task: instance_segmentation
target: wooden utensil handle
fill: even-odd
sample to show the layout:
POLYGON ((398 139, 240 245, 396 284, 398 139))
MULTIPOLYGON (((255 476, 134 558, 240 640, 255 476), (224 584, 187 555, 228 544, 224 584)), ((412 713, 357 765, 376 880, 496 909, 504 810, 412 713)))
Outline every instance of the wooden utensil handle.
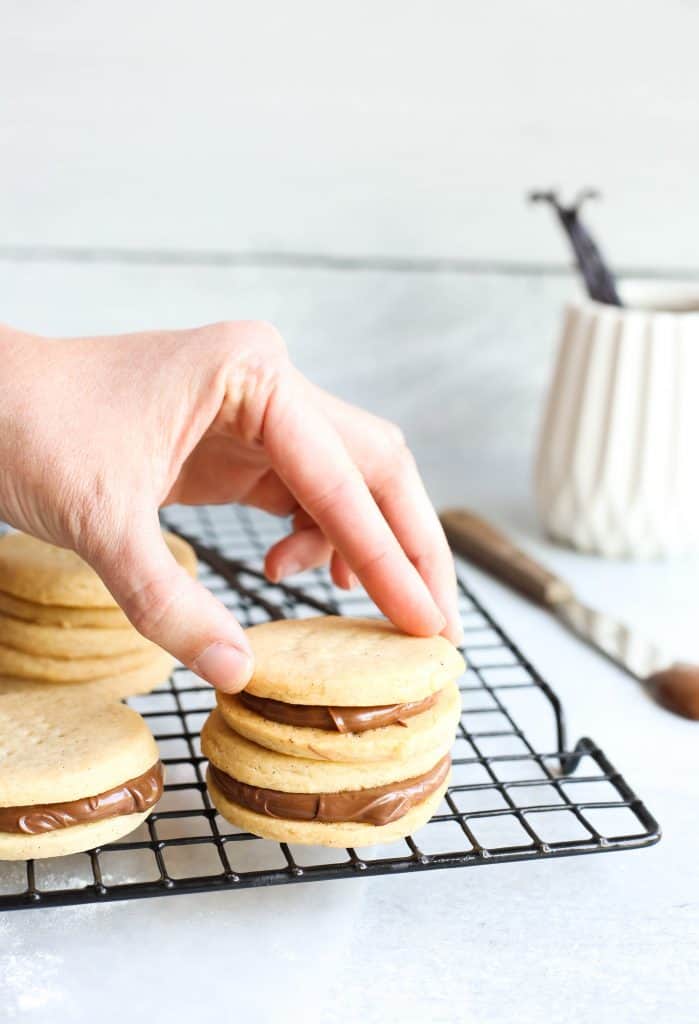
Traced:
POLYGON ((499 579, 540 604, 550 606, 572 597, 572 591, 568 585, 514 545, 505 534, 467 509, 447 509, 439 515, 448 539, 454 550, 499 579))

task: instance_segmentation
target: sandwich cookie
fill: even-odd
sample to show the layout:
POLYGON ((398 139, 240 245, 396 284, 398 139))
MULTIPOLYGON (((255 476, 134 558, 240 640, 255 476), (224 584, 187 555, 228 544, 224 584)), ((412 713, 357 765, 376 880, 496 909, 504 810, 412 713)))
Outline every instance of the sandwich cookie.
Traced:
POLYGON ((79 626, 68 628, 56 625, 21 620, 0 613, 0 644, 26 653, 61 659, 100 658, 140 651, 152 650, 154 645, 147 640, 132 627, 128 629, 115 629, 79 626))
POLYGON ((413 753, 436 748, 453 739, 460 715, 460 695, 453 681, 465 668, 460 653, 443 637, 419 638, 405 636, 385 620, 330 617, 272 622, 250 628, 246 633, 253 651, 255 671, 245 691, 236 695, 219 693, 216 698, 223 717, 233 730, 258 744, 281 753, 313 759, 354 762, 409 758, 413 753))
MULTIPOLYGON (((115 609, 117 605, 113 597, 95 571, 73 551, 52 545, 24 533, 13 532, 0 536, 0 591, 25 603, 81 609, 90 608, 115 609)), ((173 533, 162 531, 167 545, 176 559, 192 576, 196 576, 197 560, 192 547, 173 533)))
POLYGON ((94 680, 145 666, 152 662, 160 648, 150 642, 146 648, 109 657, 97 658, 55 658, 39 654, 30 654, 24 651, 19 651, 0 643, 0 674, 20 678, 30 679, 38 683, 75 683, 94 680))
POLYGON ((105 630, 119 629, 134 630, 132 625, 122 610, 116 606, 112 608, 80 608, 55 605, 43 605, 12 596, 0 589, 0 614, 27 622, 41 625, 61 627, 65 629, 91 627, 105 630))
POLYGON ((176 662, 174 658, 157 647, 153 656, 146 663, 130 670, 92 680, 75 683, 53 683, 48 685, 31 679, 20 679, 16 677, 0 676, 0 697, 16 693, 34 694, 51 690, 66 689, 71 691, 71 699, 75 700, 77 694, 88 697, 93 695, 108 700, 119 700, 152 692, 168 679, 176 662))
POLYGON ((219 813, 230 822, 259 836, 280 841, 336 847, 360 847, 389 841, 406 835, 427 822, 435 811, 447 788, 450 771, 449 751, 452 737, 438 749, 414 755, 403 761, 344 764, 292 757, 267 750, 238 735, 228 727, 220 711, 215 708, 202 729, 202 751, 209 760, 207 784, 211 798, 219 813))
POLYGON ((268 838, 336 846, 367 845, 405 835, 430 818, 446 787, 449 773, 449 755, 460 713, 460 696, 454 680, 464 669, 463 657, 443 637, 419 638, 405 636, 384 620, 327 617, 267 623, 247 630, 255 661, 254 675, 243 694, 217 694, 217 706, 202 731, 202 751, 210 761, 208 783, 214 803, 225 818, 244 828, 268 838))
POLYGON ((155 741, 142 718, 124 705, 90 698, 76 702, 71 688, 61 687, 35 697, 20 692, 0 699, 0 859, 11 860, 67 855, 109 843, 137 828, 149 815, 163 792, 163 771, 155 741))
MULTIPOLYGON (((86 684, 99 683, 92 689, 107 698, 121 698, 149 691, 166 680, 174 664, 173 659, 139 634, 128 621, 96 573, 73 552, 43 542, 22 533, 11 533, 0 537, 0 694, 17 691, 21 679, 40 684, 82 684, 81 695, 86 694, 86 684)), ((176 559, 192 576, 196 576, 197 560, 192 547, 175 535, 164 532, 165 541, 176 559)))

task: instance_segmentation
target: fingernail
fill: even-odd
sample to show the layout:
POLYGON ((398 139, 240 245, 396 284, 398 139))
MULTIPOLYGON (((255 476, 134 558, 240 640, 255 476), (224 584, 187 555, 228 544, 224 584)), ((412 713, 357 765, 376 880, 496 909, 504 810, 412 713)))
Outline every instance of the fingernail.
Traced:
POLYGON ((226 642, 215 642, 205 649, 203 653, 193 662, 192 667, 195 672, 215 687, 225 692, 235 693, 242 690, 251 677, 253 668, 253 660, 250 654, 226 642))

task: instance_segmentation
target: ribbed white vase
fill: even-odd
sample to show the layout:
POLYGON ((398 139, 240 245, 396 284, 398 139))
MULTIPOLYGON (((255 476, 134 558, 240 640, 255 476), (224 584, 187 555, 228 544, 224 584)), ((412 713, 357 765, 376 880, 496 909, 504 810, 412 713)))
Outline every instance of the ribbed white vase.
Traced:
POLYGON ((699 288, 692 291, 631 285, 623 291, 624 308, 610 307, 588 300, 571 303, 566 309, 556 364, 541 429, 536 466, 536 492, 541 519, 551 537, 584 551, 610 557, 646 558, 699 550, 699 288))

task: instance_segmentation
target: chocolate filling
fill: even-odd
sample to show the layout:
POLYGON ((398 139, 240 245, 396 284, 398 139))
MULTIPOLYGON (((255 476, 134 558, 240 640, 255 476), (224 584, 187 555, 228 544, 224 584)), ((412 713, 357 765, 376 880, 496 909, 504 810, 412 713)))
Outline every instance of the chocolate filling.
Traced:
POLYGON ((159 800, 163 791, 163 766, 159 760, 147 772, 99 795, 53 804, 40 804, 9 807, 0 807, 0 832, 36 835, 76 825, 90 823, 118 816, 144 812, 159 800))
POLYGON ((450 768, 451 760, 448 753, 428 772, 420 776, 378 787, 335 793, 290 793, 257 787, 236 780, 211 764, 209 768, 213 782, 227 799, 245 808, 268 817, 305 821, 313 821, 329 823, 357 822, 380 826, 401 818, 413 807, 434 793, 446 779, 450 768))
POLYGON ((287 725, 315 728, 343 733, 356 733, 375 729, 394 724, 405 725, 405 719, 417 715, 433 706, 439 698, 439 691, 420 701, 371 707, 333 707, 293 704, 255 696, 244 691, 237 695, 243 705, 266 719, 287 725))

